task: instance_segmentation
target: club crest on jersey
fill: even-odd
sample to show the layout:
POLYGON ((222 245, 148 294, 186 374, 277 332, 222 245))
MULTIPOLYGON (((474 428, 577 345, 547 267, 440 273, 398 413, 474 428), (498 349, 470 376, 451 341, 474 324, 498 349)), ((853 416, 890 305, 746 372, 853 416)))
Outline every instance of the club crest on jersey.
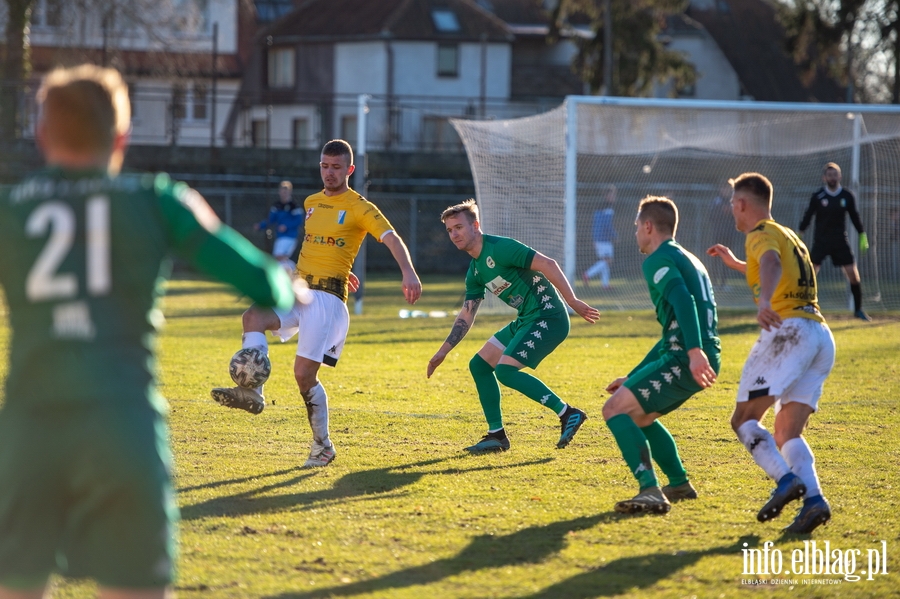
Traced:
POLYGON ((313 214, 314 208, 311 207, 307 209, 306 214, 306 220, 309 220, 313 214))
POLYGON ((845 199, 841 199, 840 204, 841 207, 844 208, 846 207, 846 201, 845 199))
POLYGON ((346 211, 344 210, 339 210, 338 212, 338 216, 337 220, 338 224, 344 224, 345 219, 346 215, 346 211))
POLYGON ((827 198, 823 198, 821 201, 821 205, 824 207, 827 207, 829 202, 827 198))
POLYGON ((494 268, 495 266, 495 262, 491 256, 488 256, 485 261, 486 265, 490 268, 494 268))

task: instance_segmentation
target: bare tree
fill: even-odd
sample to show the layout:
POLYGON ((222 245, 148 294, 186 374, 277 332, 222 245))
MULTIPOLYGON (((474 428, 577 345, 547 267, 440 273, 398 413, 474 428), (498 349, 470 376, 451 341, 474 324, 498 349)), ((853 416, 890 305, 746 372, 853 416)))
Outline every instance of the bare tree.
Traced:
MULTIPOLYGON (((47 0, 46 8, 52 1, 60 22, 55 27, 57 51, 54 62, 63 65, 91 62, 113 66, 128 71, 127 56, 142 53, 144 57, 139 66, 142 71, 162 75, 177 75, 184 71, 198 72, 198 64, 206 63, 205 71, 213 68, 208 53, 190 52, 199 40, 208 39, 204 13, 209 0, 47 0)), ((22 133, 21 103, 28 91, 27 86, 32 68, 30 57, 29 32, 37 0, 5 0, 6 16, 5 30, 6 40, 2 56, 2 80, 0 84, 0 140, 11 143, 22 133)), ((252 0, 238 0, 246 10, 252 8, 252 0)))
POLYGON ((833 77, 848 86, 848 101, 900 103, 900 0, 780 0, 779 16, 787 31, 787 48, 808 79, 824 74, 833 77))
POLYGON ((648 95, 654 84, 669 84, 672 92, 695 83, 697 75, 694 66, 688 62, 683 54, 668 49, 662 35, 669 17, 682 14, 687 4, 687 0, 613 0, 609 1, 612 23, 612 60, 607 63, 604 59, 604 24, 607 17, 601 0, 560 0, 552 12, 551 39, 567 26, 568 15, 581 14, 589 18, 594 35, 591 39, 582 41, 572 67, 595 93, 604 82, 604 64, 612 64, 612 72, 607 80, 611 82, 611 89, 605 91, 611 95, 636 96, 648 95))
POLYGON ((5 35, 6 43, 2 58, 2 81, 0 81, 0 140, 7 142, 17 139, 21 125, 19 121, 19 93, 30 72, 30 49, 28 43, 28 29, 31 18, 33 0, 6 0, 7 16, 5 35))

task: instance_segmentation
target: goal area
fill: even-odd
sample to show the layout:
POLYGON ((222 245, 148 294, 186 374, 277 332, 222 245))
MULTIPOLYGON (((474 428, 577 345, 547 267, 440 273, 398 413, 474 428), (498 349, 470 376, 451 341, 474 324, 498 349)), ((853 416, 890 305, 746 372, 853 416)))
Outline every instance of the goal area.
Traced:
MULTIPOLYGON (((634 219, 639 201, 648 194, 670 197, 679 208, 680 222, 675 239, 703 261, 710 273, 719 307, 751 308, 754 304, 743 276, 704 254, 713 243, 723 243, 744 259, 744 235, 735 230, 731 212, 729 179, 748 171, 763 173, 774 185, 773 217, 796 231, 814 191, 822 186, 823 165, 833 161, 842 167, 843 185, 854 193, 871 249, 861 256, 853 223, 847 218, 847 228, 861 276, 866 311, 900 310, 900 106, 728 102, 571 96, 558 108, 537 116, 495 121, 452 120, 468 154, 485 233, 513 237, 558 261, 581 298, 604 310, 631 310, 652 307, 641 271, 642 259, 634 238, 634 219), (585 282, 584 275, 599 260, 591 232, 597 210, 612 218, 614 256, 609 263, 609 288, 602 286, 602 271, 585 282)), ((846 312, 850 306, 849 288, 843 271, 826 258, 818 275, 819 299, 825 313, 846 312)), ((814 222, 803 237, 811 247, 814 222)))

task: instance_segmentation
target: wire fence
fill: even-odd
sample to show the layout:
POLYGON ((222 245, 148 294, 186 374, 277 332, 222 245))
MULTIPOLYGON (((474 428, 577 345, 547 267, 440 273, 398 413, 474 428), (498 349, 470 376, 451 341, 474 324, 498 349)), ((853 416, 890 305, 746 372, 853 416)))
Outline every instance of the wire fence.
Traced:
MULTIPOLYGON (((242 89, 239 80, 177 79, 169 82, 139 80, 130 82, 129 92, 132 108, 132 144, 144 145, 198 147, 243 147, 316 150, 330 139, 341 138, 357 145, 360 94, 331 94, 242 89)), ((449 122, 451 118, 481 120, 508 119, 542 113, 557 105, 561 99, 521 102, 508 99, 473 96, 418 96, 364 95, 367 145, 371 151, 393 151, 462 152, 462 142, 449 122)), ((0 87, 7 102, 14 102, 17 111, 14 137, 33 140, 38 108, 34 98, 37 82, 22 84, 0 82, 0 87)))

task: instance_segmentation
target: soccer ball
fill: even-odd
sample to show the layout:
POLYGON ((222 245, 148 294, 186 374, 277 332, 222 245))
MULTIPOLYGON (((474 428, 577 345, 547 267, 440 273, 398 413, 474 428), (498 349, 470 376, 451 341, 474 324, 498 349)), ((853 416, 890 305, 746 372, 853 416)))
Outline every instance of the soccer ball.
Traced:
POLYGON ((271 364, 269 358, 258 348, 253 347, 242 349, 235 353, 230 362, 229 371, 232 379, 238 386, 250 389, 254 389, 263 385, 269 377, 271 372, 271 364))

